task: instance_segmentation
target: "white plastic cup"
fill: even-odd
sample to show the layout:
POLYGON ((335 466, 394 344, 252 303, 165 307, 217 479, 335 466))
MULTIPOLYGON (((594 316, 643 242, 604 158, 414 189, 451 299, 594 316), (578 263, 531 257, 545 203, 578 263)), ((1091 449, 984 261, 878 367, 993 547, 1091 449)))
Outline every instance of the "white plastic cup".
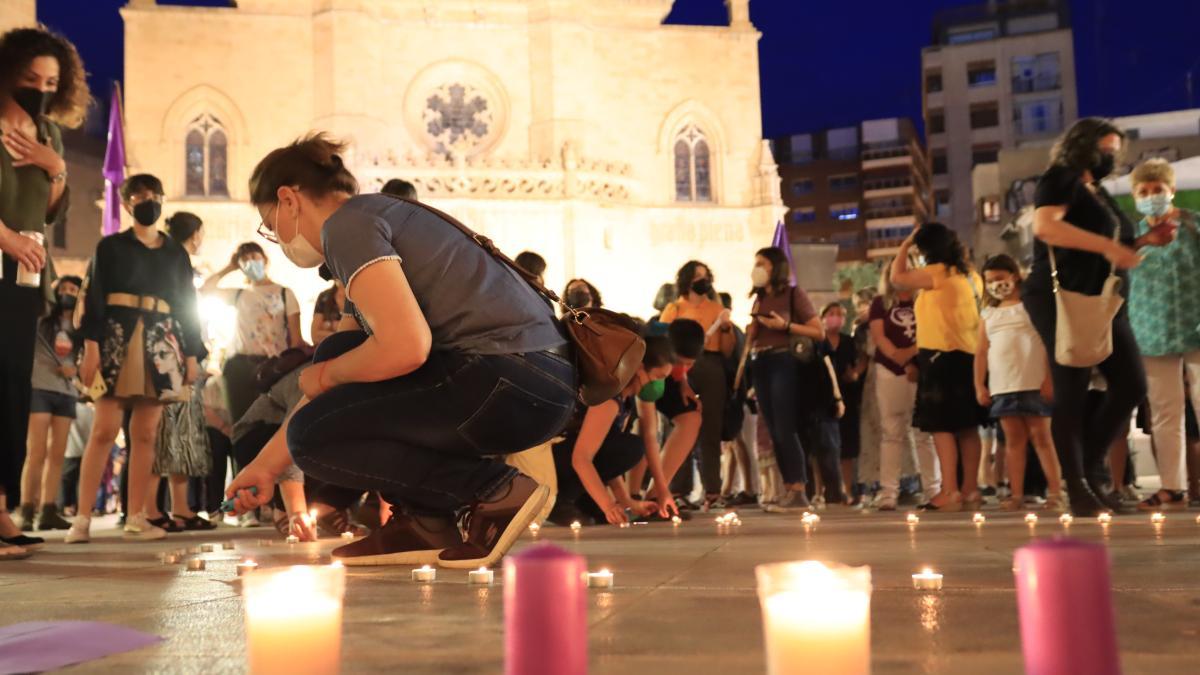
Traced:
MULTIPOLYGON (((40 287, 42 274, 40 270, 36 271, 30 271, 22 264, 18 264, 16 281, 17 285, 24 287, 36 288, 40 287)), ((40 245, 44 245, 44 235, 39 232, 23 231, 18 234, 34 240, 40 245)))

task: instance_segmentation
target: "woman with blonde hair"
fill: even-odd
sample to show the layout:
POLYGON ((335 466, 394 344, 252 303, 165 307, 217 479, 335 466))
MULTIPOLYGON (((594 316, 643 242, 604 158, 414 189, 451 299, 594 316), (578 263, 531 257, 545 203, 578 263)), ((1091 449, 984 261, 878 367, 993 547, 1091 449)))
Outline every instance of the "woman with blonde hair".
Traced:
POLYGON ((1200 245, 1200 217, 1196 212, 1174 206, 1176 183, 1174 170, 1166 160, 1155 158, 1142 163, 1131 174, 1136 209, 1144 218, 1136 224, 1136 234, 1144 236, 1156 228, 1164 228, 1171 241, 1160 247, 1140 249, 1143 263, 1130 272, 1129 319, 1142 357, 1147 379, 1151 429, 1163 488, 1139 504, 1139 509, 1152 511, 1184 509, 1187 503, 1185 421, 1185 408, 1189 397, 1194 409, 1200 409, 1200 245))

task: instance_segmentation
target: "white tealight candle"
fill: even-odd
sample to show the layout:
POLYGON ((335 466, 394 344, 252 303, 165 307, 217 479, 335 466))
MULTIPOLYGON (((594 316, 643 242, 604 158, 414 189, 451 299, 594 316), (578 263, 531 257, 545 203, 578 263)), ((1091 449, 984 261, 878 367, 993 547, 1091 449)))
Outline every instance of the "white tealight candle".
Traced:
POLYGON ((1158 512, 1154 512, 1151 517, 1151 522, 1155 524, 1161 524, 1165 522, 1166 518, 1165 514, 1158 512))
POLYGON ((574 532, 578 533, 582 528, 582 524, 578 521, 573 521, 570 525, 570 529, 574 532))
POLYGON ((203 552, 202 546, 192 546, 187 549, 188 554, 199 554, 203 552))
POLYGON ((300 541, 299 537, 295 535, 288 535, 284 541, 288 544, 298 544, 300 541))
POLYGON ((350 531, 346 531, 341 534, 341 538, 347 541, 355 539, 355 534, 350 531))
POLYGON ((1103 525, 1107 525, 1111 523, 1112 519, 1112 514, 1105 512, 1098 515, 1097 518, 1098 522, 1103 525))
POLYGON ((201 571, 205 570, 206 566, 205 560, 201 558, 192 558, 187 561, 187 570, 192 571, 201 571))
POLYGON ((591 572, 587 573, 587 586, 590 588, 612 588, 614 579, 613 573, 607 569, 602 569, 597 572, 591 572))
POLYGON ((1199 524, 1200 524, 1200 516, 1199 514, 1196 518, 1196 523, 1199 524))
POLYGON ((1073 522, 1074 518, 1070 513, 1065 513, 1060 516, 1059 520, 1062 525, 1066 526, 1070 526, 1073 522))
POLYGON ((1038 521, 1038 516, 1033 513, 1027 513, 1024 518, 1025 523, 1031 525, 1035 525, 1038 521))
POLYGON ((222 550, 235 550, 235 543, 231 541, 222 543, 222 550))
POLYGON ((319 675, 335 675, 339 672, 342 614, 345 567, 323 566, 295 566, 280 570, 261 570, 244 577, 245 618, 249 672, 253 675, 292 675, 296 673, 319 675))
POLYGON ((977 525, 981 525, 986 522, 986 518, 984 514, 980 513, 975 513, 973 516, 973 523, 977 525))
POLYGON ((764 625, 767 671, 768 675, 808 675, 814 673, 845 675, 868 675, 870 671, 870 571, 868 567, 848 568, 840 566, 830 567, 815 561, 759 565, 756 569, 764 625))
POLYGON ((468 584, 491 585, 494 579, 494 575, 493 571, 485 567, 480 567, 479 569, 468 572, 468 584))
POLYGON ((270 539, 259 539, 257 543, 260 546, 272 546, 274 543, 274 541, 270 539))
POLYGON ((820 516, 814 513, 806 513, 802 518, 802 522, 807 525, 813 525, 818 524, 821 520, 820 516))
POLYGON ((919 573, 912 575, 913 587, 918 590, 941 590, 943 585, 943 575, 935 572, 929 568, 925 568, 919 573))
POLYGON ((536 522, 534 522, 529 525, 529 530, 533 536, 537 537, 540 532, 541 526, 536 522))
POLYGON ((236 572, 239 577, 244 575, 249 572, 255 571, 258 567, 258 564, 252 560, 246 560, 238 563, 236 566, 236 572))
MULTIPOLYGON (((674 527, 679 527, 682 522, 681 516, 674 515, 671 520, 674 527)), ((1198 518, 1198 522, 1200 522, 1200 518, 1198 518)))
POLYGON ((631 524, 628 522, 623 522, 619 524, 619 528, 622 529, 626 529, 631 527, 631 524))
POLYGON ((411 575, 412 581, 426 583, 436 581, 436 569, 428 565, 423 566, 412 570, 411 575))
POLYGON ((201 551, 207 553, 215 552, 217 549, 216 544, 207 543, 201 545, 201 551))
POLYGON ((161 563, 165 565, 171 565, 180 563, 181 557, 174 553, 164 553, 159 556, 161 563))
POLYGON ((919 516, 915 513, 908 513, 906 517, 906 522, 910 525, 914 525, 918 524, 920 520, 919 516))

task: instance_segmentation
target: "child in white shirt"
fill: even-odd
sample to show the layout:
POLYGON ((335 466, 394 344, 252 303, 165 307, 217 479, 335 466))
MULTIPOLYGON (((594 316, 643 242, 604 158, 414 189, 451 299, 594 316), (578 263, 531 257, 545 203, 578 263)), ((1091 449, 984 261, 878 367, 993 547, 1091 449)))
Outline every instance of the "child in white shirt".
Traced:
POLYGON ((1023 502, 1023 482, 1028 444, 1032 442, 1047 479, 1048 489, 1047 508, 1061 511, 1067 508, 1061 482, 1061 472, 1051 434, 1050 419, 1053 394, 1047 354, 1020 298, 1021 271, 1015 260, 1008 255, 998 255, 989 259, 982 268, 987 294, 987 306, 981 313, 979 344, 975 357, 975 386, 978 403, 990 409, 992 417, 997 418, 1005 435, 1007 472, 1013 496, 1001 504, 1005 510, 1020 510, 1023 502))

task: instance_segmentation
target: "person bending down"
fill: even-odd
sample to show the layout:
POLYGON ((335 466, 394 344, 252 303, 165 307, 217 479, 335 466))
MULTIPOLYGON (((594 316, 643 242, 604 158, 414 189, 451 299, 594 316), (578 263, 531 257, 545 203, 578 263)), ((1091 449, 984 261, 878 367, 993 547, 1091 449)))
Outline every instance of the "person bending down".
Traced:
POLYGON ((495 458, 540 445, 557 435, 571 419, 577 394, 577 374, 562 326, 540 294, 445 215, 426 206, 380 194, 357 195, 358 185, 341 160, 343 146, 318 133, 269 153, 252 172, 249 192, 262 220, 259 231, 299 267, 314 268, 324 262, 346 289, 345 315, 337 333, 323 341, 299 382, 305 397, 276 434, 226 488, 240 512, 264 505, 272 498, 276 478, 293 460, 307 476, 351 488, 380 491, 393 508, 392 518, 368 537, 333 550, 333 556, 347 565, 438 563, 455 569, 494 565, 542 510, 550 490, 495 458))
POLYGON ((647 443, 630 431, 637 401, 655 396, 672 369, 673 358, 669 340, 663 336, 646 336, 647 349, 642 364, 634 378, 617 397, 587 409, 568 430, 565 439, 553 447, 559 493, 555 508, 549 517, 553 523, 565 525, 577 520, 594 522, 601 518, 616 526, 630 521, 629 515, 643 517, 656 513, 664 519, 678 512, 663 472, 656 444, 647 443), (656 501, 639 501, 631 497, 622 476, 644 457, 654 481, 656 501))

